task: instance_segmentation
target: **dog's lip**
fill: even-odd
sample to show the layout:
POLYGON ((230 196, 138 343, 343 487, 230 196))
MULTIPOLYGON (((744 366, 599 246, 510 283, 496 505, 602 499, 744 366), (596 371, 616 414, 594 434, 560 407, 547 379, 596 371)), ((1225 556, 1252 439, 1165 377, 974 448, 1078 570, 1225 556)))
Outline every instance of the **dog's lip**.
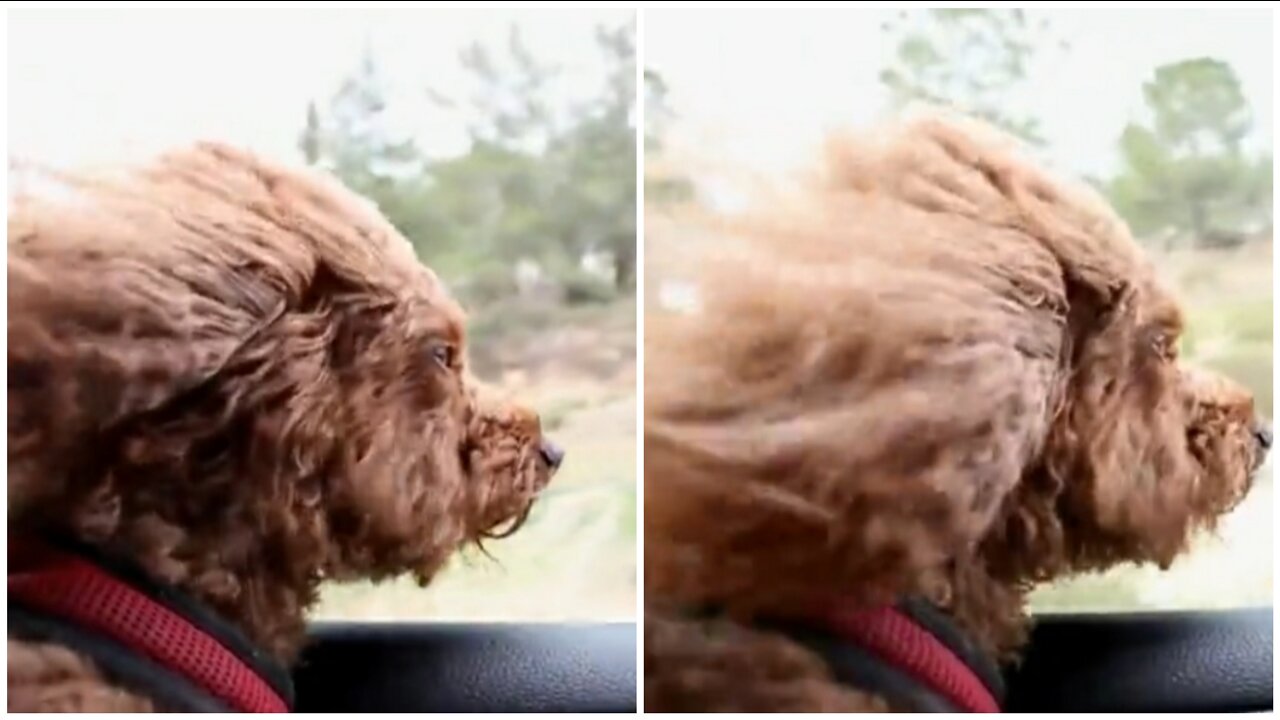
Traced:
POLYGON ((506 518, 485 531, 482 535, 489 539, 503 539, 509 537, 522 527, 527 519, 532 508, 532 501, 524 505, 520 512, 510 518, 506 518))
POLYGON ((1254 453, 1253 462, 1249 472, 1251 480, 1266 463, 1268 457, 1268 453, 1265 449, 1254 453))

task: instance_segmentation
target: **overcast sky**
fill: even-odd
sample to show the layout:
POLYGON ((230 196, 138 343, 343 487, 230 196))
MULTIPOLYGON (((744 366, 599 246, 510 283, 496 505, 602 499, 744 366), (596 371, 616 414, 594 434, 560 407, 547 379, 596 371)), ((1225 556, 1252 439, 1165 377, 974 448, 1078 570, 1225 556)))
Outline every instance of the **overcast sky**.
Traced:
MULTIPOLYGON (((345 74, 357 66, 366 39, 371 43, 401 106, 417 103, 425 110, 427 84, 447 92, 464 86, 466 78, 457 61, 458 51, 476 38, 503 43, 511 22, 517 23, 536 56, 562 66, 556 91, 568 98, 588 93, 602 75, 594 48, 594 27, 601 23, 616 25, 631 17, 631 10, 330 10, 253 10, 11 11, 9 27, 8 120, 10 150, 14 155, 59 163, 99 163, 137 156, 201 137, 240 143, 271 154, 293 155, 309 99, 330 97, 345 74)), ((421 112, 416 130, 429 152, 444 154, 459 150, 466 139, 461 124, 438 112, 421 112)))
MULTIPOLYGON (((402 108, 419 104, 425 111, 412 113, 418 136, 431 153, 459 150, 465 138, 460 122, 438 112, 426 112, 425 85, 456 91, 465 80, 456 60, 459 49, 476 38, 501 42, 511 21, 518 24, 536 54, 563 67, 558 91, 567 97, 587 91, 600 77, 591 34, 595 24, 624 22, 631 10, 258 10, 10 11, 8 145, 15 155, 61 162, 102 161, 149 152, 201 137, 231 140, 271 153, 293 154, 308 99, 327 98, 356 63, 366 39, 373 45, 402 108)), ((662 73, 672 90, 671 101, 686 126, 711 135, 731 158, 766 169, 800 164, 829 127, 868 122, 883 110, 886 97, 876 75, 893 48, 879 26, 889 10, 797 10, 649 9, 644 12, 644 62, 662 73)), ((1227 60, 1237 70, 1254 109, 1261 142, 1270 147, 1272 119, 1272 20, 1268 10, 1052 10, 1054 25, 1073 47, 1067 57, 1038 68, 1028 102, 1041 118, 1056 160, 1085 173, 1107 168, 1121 127, 1142 110, 1141 83, 1159 63, 1207 54, 1227 60)))
MULTIPOLYGON (((885 107, 886 96, 877 77, 894 46, 879 26, 894 10, 793 10, 693 11, 650 9, 644 12, 645 64, 659 71, 670 86, 672 107, 701 138, 712 137, 733 160, 763 169, 794 166, 807 157, 828 127, 869 122, 885 107)), ((1272 19, 1270 10, 1127 9, 1123 10, 1060 10, 1047 12, 1058 32, 1070 43, 1071 52, 1033 70, 1035 82, 1026 101, 1041 119, 1054 159, 1077 172, 1099 172, 1112 164, 1115 143, 1125 123, 1143 109, 1141 85, 1160 63, 1208 55, 1228 61, 1238 73, 1254 111, 1260 143, 1270 148, 1272 122, 1272 19)))

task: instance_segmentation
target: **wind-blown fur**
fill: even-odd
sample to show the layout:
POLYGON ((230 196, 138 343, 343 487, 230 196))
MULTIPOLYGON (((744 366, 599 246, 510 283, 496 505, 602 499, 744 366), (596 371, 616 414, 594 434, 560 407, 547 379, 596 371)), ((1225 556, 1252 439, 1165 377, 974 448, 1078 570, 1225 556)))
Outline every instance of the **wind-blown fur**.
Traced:
POLYGON ((787 638, 754 628, 752 618, 797 616, 824 602, 876 607, 905 595, 922 595, 946 610, 986 651, 1009 661, 1026 639, 1026 596, 1037 583, 1132 561, 1167 564, 1244 496, 1264 452, 1250 394, 1226 379, 1195 372, 1176 357, 1182 315, 1119 219, 1088 189, 1051 177, 986 128, 932 116, 880 133, 836 138, 828 147, 826 174, 796 204, 778 203, 711 230, 728 236, 700 264, 696 310, 650 315, 645 326, 645 710, 876 710, 882 700, 834 682, 824 662, 787 638), (695 620, 691 608, 723 607, 723 619, 695 620))

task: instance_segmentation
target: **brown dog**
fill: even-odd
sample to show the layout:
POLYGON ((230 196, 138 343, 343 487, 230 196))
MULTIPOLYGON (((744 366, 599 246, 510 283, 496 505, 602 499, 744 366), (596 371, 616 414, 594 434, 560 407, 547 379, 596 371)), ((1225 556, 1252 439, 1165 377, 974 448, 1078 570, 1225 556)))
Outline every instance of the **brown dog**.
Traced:
MULTIPOLYGON (((8 297, 10 598, 14 587, 14 538, 67 538, 127 562, 155 582, 184 594, 231 626, 266 658, 287 665, 304 641, 304 616, 323 581, 412 575, 425 585, 459 547, 514 528, 553 473, 562 453, 545 442, 533 411, 484 401, 467 374, 463 314, 434 274, 418 262, 409 244, 366 202, 325 178, 277 167, 225 146, 205 145, 166 157, 144 171, 117 178, 54 177, 57 192, 21 196, 10 203, 8 297)), ((145 689, 118 682, 96 662, 58 643, 15 639, 11 613, 8 665, 9 710, 164 710, 145 689)))
POLYGON ((1197 530, 1209 528, 1244 496, 1271 440, 1246 391, 1226 379, 1193 372, 1176 357, 1182 316, 1119 219, 1090 191, 1050 178, 986 130, 934 117, 886 134, 835 141, 824 181, 793 207, 777 207, 721 229, 732 237, 701 264, 696 310, 649 317, 646 324, 645 445, 645 709, 649 711, 855 711, 910 709, 871 684, 840 682, 828 657, 775 626, 798 623, 830 629, 833 617, 875 612, 904 598, 922 598, 947 617, 977 653, 994 660, 1012 659, 1027 639, 1026 597, 1035 584, 1128 561, 1170 564, 1197 530))

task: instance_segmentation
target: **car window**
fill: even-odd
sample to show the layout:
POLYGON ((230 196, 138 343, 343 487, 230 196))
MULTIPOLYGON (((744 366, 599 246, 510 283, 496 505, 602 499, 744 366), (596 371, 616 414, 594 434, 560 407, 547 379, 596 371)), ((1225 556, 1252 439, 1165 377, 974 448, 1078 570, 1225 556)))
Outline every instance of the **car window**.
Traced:
MULTIPOLYGON (((1271 18, 1266 12, 960 10, 857 10, 798 16, 788 13, 770 53, 760 53, 757 38, 726 35, 707 58, 704 38, 675 12, 646 14, 646 303, 646 313, 696 308, 697 297, 679 278, 689 264, 682 252, 695 241, 716 242, 705 232, 681 236, 682 217, 739 211, 760 193, 790 190, 789 180, 807 168, 828 128, 863 127, 914 111, 923 102, 940 103, 984 119, 1019 137, 1045 163, 1091 184, 1117 209, 1159 272, 1182 300, 1188 321, 1180 352, 1190 362, 1224 373, 1252 389, 1260 415, 1272 415, 1272 99, 1271 18), (761 98, 767 98, 771 112, 756 111, 761 98), (1132 43, 1135 29, 1152 42, 1132 43)), ((1129 566, 1054 583, 1033 594, 1034 611, 1104 611, 1269 605, 1272 600, 1272 464, 1261 467, 1249 496, 1168 570, 1129 566)))
POLYGON ((277 160, 320 167, 379 206, 468 311, 468 370, 497 393, 538 410, 545 435, 566 451, 562 467, 518 532, 463 551, 424 589, 409 581, 324 585, 314 618, 375 620, 597 620, 634 618, 636 605, 636 468, 635 16, 626 8, 557 13, 436 11, 420 12, 328 11, 314 14, 248 13, 25 12, 22 32, 10 36, 10 100, 23 111, 9 117, 10 180, 28 185, 38 180, 20 169, 30 163, 91 167, 148 160, 153 154, 205 138, 243 146, 277 160))

